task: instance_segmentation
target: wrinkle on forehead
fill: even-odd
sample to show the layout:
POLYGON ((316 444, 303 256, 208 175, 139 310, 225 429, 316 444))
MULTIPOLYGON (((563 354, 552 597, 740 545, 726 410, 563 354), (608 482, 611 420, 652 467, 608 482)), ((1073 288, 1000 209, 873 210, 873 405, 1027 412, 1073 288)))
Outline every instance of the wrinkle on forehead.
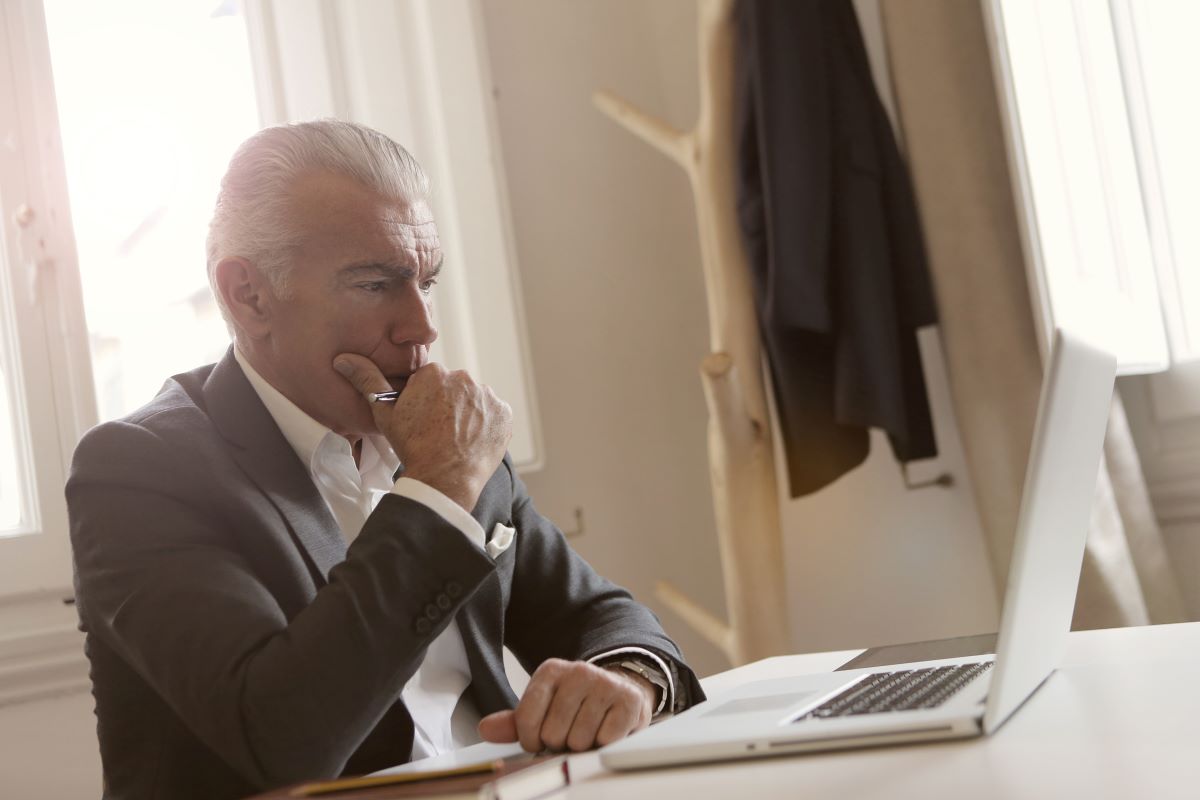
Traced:
POLYGON ((319 251, 327 258, 384 258, 387 252, 405 253, 421 264, 440 258, 440 237, 427 202, 423 199, 399 200, 381 195, 351 178, 327 172, 316 172, 303 175, 293 184, 293 204, 295 219, 303 233, 304 248, 319 251))
POLYGON ((353 178, 328 171, 315 171, 305 173, 296 178, 291 187, 291 209, 305 224, 320 226, 324 224, 361 224, 365 218, 374 217, 388 225, 402 225, 409 229, 436 228, 427 202, 422 198, 395 198, 380 194, 353 178))

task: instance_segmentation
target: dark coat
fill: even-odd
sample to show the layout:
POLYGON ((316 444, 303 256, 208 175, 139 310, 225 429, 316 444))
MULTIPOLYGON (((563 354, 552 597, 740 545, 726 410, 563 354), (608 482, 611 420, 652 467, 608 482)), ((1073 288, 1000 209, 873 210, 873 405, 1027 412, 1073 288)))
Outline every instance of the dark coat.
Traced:
POLYGON ((868 427, 883 428, 901 462, 937 455, 915 330, 937 321, 920 227, 909 179, 875 88, 851 0, 741 0, 737 7, 736 77, 739 220, 755 285, 758 314, 772 376, 788 465, 792 497, 815 491, 863 461, 868 451, 868 427))
POLYGON ((530 672, 547 657, 584 658, 621 645, 639 645, 660 654, 675 672, 679 705, 703 698, 695 678, 650 611, 596 573, 570 549, 555 526, 537 513, 507 457, 485 487, 473 515, 489 534, 498 522, 517 528, 516 540, 494 562, 428 507, 394 494, 383 498, 349 549, 310 477, 229 352, 220 363, 177 376, 142 410, 88 432, 77 449, 67 491, 81 628, 86 632, 107 798, 233 798, 292 782, 375 770, 408 760, 413 736, 412 720, 398 696, 430 644, 456 615, 471 669, 470 695, 481 715, 515 706, 516 698, 504 674, 501 645, 507 645, 530 672))

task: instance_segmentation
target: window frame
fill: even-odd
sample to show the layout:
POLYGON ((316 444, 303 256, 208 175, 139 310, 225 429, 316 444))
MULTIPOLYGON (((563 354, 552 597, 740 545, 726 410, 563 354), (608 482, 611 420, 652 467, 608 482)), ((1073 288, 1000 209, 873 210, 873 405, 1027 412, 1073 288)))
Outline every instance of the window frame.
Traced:
POLYGON ((71 576, 66 510, 62 490, 76 441, 97 421, 87 334, 71 220, 44 17, 39 0, 20 0, 5 5, 2 12, 9 58, 7 73, 0 78, 9 82, 19 120, 14 137, 14 156, 23 163, 23 173, 3 189, 6 298, 14 309, 19 368, 15 381, 22 389, 38 504, 39 529, 24 536, 0 539, 0 596, 67 590, 71 576), (29 207, 33 217, 22 227, 13 214, 20 204, 29 207))
POLYGON ((0 5, 0 39, 8 58, 0 62, 0 79, 12 96, 18 123, 10 133, 11 157, 21 161, 20 171, 0 170, 4 258, 0 265, 11 308, 24 308, 9 321, 21 352, 20 378, 25 405, 37 420, 26 436, 44 446, 32 448, 40 519, 39 532, 0 540, 0 705, 87 688, 87 671, 74 609, 64 601, 71 593, 71 571, 66 509, 62 488, 76 442, 96 421, 90 357, 67 190, 45 21, 40 0, 14 0, 0 5), (23 203, 34 212, 27 225, 20 226, 12 213, 23 203))

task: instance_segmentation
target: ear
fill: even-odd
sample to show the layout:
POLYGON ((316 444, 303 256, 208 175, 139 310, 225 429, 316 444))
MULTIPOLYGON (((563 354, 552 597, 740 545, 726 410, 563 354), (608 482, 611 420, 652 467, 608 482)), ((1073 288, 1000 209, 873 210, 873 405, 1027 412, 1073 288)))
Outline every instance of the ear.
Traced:
POLYGON ((251 339, 263 339, 270 333, 272 305, 274 296, 263 274, 245 259, 240 257, 231 257, 220 260, 215 269, 216 287, 237 328, 251 339))

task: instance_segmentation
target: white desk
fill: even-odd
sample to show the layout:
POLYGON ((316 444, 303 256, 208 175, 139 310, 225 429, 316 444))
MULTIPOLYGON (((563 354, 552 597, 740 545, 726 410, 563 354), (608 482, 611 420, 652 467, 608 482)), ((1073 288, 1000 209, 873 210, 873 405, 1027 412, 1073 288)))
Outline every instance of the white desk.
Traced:
MULTIPOLYGON (((1200 797, 1200 622, 1186 624, 1072 633, 1061 667, 994 736, 973 740, 763 759, 714 765, 619 774, 602 772, 594 753, 573 757, 572 767, 578 781, 565 795, 570 799, 659 800, 731 797, 746 800, 773 798, 992 798, 1031 799, 1117 798, 1139 800, 1200 797)), ((834 669, 862 650, 773 658, 704 679, 705 690, 710 694, 752 680, 834 669)))

